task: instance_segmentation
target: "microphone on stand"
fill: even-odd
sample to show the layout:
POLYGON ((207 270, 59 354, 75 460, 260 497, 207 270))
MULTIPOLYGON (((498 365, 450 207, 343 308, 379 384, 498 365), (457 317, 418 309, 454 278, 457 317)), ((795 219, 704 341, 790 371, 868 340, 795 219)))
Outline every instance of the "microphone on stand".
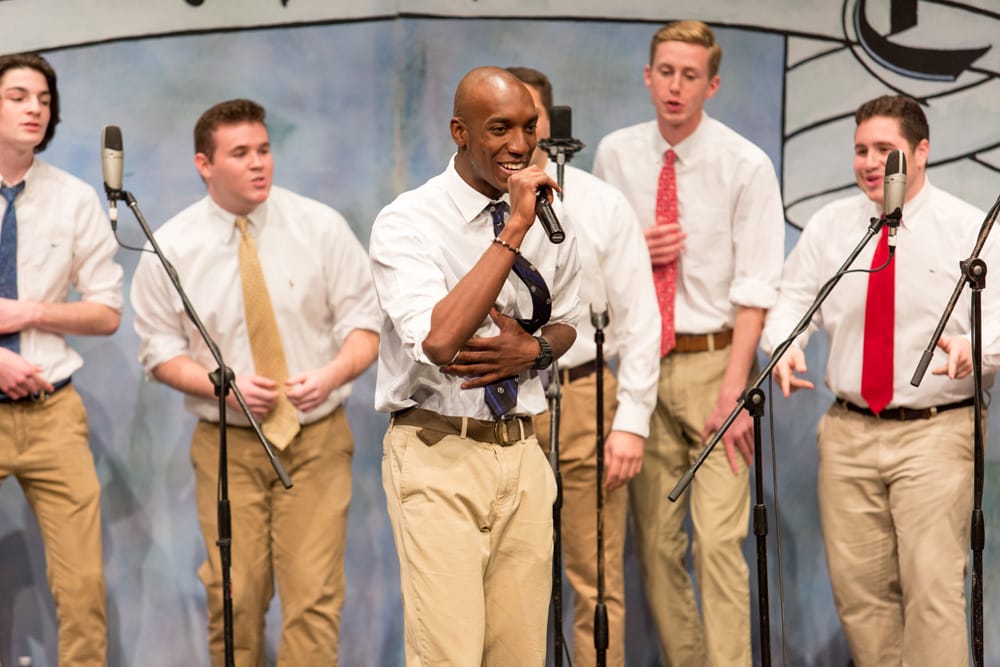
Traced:
POLYGON ((883 216, 889 228, 888 237, 888 245, 893 251, 896 246, 896 233, 902 218, 902 210, 905 198, 907 177, 906 170, 906 158, 902 150, 895 149, 889 153, 886 161, 884 181, 883 216))
POLYGON ((121 196, 123 173, 123 146, 121 130, 118 126, 109 125, 104 127, 102 131, 102 166, 105 191, 109 201, 109 217, 113 230, 117 230, 117 201, 121 196))
MULTIPOLYGON (((584 148, 584 143, 572 137, 572 109, 568 106, 552 106, 550 112, 550 137, 539 141, 537 146, 546 152, 557 166, 557 180, 559 187, 563 188, 563 177, 564 165, 577 152, 584 148)), ((561 200, 564 193, 560 191, 559 195, 561 200)))

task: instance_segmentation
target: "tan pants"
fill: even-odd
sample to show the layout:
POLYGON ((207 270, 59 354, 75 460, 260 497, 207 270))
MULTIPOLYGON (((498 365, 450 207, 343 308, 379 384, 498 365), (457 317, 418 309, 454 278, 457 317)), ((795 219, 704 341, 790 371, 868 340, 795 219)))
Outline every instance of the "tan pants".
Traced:
POLYGON ((449 434, 430 447, 417 436, 418 427, 391 423, 385 437, 382 467, 384 489, 399 560, 404 613, 406 664, 410 667, 445 666, 468 667, 478 665, 493 667, 544 665, 545 658, 547 613, 551 586, 552 506, 556 496, 553 473, 534 436, 505 447, 449 434))
POLYGON ((929 419, 904 422, 884 421, 853 413, 835 403, 819 424, 819 503, 830 578, 838 612, 857 667, 898 665, 947 667, 968 665, 968 636, 964 587, 969 548, 969 528, 973 497, 973 408, 949 410, 929 419))
MULTIPOLYGON (((562 555, 567 579, 573 589, 573 665, 596 665, 593 630, 597 598, 596 443, 596 413, 597 375, 591 374, 572 383, 563 383, 559 440, 560 468, 563 487, 563 502, 561 514, 561 533, 562 555)), ((609 634, 607 666, 622 667, 625 657, 625 617, 623 560, 628 502, 627 486, 610 493, 604 492, 603 524, 605 579, 604 600, 607 610, 609 634)), ((617 403, 616 397, 617 383, 611 371, 604 369, 604 434, 610 432, 617 403)), ((536 433, 544 451, 549 452, 550 416, 546 413, 534 418, 536 433)))
MULTIPOLYGON (((293 488, 286 490, 278 480, 269 461, 251 429, 228 428, 229 488, 232 511, 232 583, 235 666, 256 667, 264 665, 264 620, 276 580, 283 614, 278 664, 286 667, 337 665, 340 616, 344 598, 344 552, 351 487, 352 438, 343 408, 328 417, 305 427, 278 457, 293 481, 293 488)), ((221 569, 217 541, 218 424, 199 422, 192 437, 191 457, 195 472, 197 508, 208 556, 198 573, 206 589, 209 618, 209 647, 213 666, 224 665, 224 648, 221 569)))
POLYGON ((56 606, 58 620, 59 664, 81 667, 106 665, 106 621, 100 516, 100 487, 89 445, 87 417, 80 397, 72 386, 67 386, 43 401, 0 404, 0 480, 13 474, 19 482, 37 518, 45 546, 48 583, 56 606))
POLYGON ((744 467, 737 476, 731 470, 721 441, 707 459, 683 496, 674 504, 666 497, 703 449, 700 433, 717 400, 730 349, 712 351, 669 355, 661 360, 657 405, 653 415, 641 473, 630 483, 630 498, 637 546, 646 596, 658 631, 664 664, 672 667, 749 666, 751 662, 749 571, 741 549, 748 532, 750 500, 748 470, 744 467), (685 564, 688 541, 683 522, 689 509, 693 527, 692 549, 704 623, 699 616, 692 585, 685 564))

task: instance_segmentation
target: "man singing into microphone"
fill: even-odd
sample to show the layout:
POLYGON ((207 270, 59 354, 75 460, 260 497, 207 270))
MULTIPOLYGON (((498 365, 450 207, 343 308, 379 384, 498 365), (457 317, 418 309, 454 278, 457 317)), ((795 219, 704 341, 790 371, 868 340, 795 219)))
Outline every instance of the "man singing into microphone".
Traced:
POLYGON ((50 143, 60 118, 56 74, 47 61, 35 54, 0 56, 0 161, 2 228, 0 232, 0 480, 12 475, 18 480, 38 520, 45 547, 48 579, 58 616, 59 665, 106 666, 106 622, 100 515, 100 487, 90 449, 85 408, 69 379, 84 361, 66 342, 65 335, 110 335, 118 328, 122 304, 122 268, 112 260, 118 248, 96 193, 89 185, 35 157, 50 143), (71 286, 82 296, 77 302, 66 300, 71 286))
POLYGON ((983 212, 928 183, 929 128, 920 104, 905 96, 884 96, 862 104, 855 113, 854 174, 861 193, 827 204, 812 217, 785 265, 778 303, 768 316, 762 346, 771 351, 791 332, 825 282, 845 260, 886 204, 883 184, 887 155, 896 148, 903 152, 907 169, 905 199, 895 255, 889 262, 887 230, 860 254, 852 268, 881 269, 874 273, 846 275, 824 303, 810 327, 781 359, 773 371, 784 395, 814 384, 795 374, 807 372, 803 347, 821 325, 830 337, 826 381, 837 399, 819 422, 818 498, 829 572, 836 605, 856 665, 968 665, 964 587, 973 489, 973 425, 969 291, 955 310, 939 343, 938 361, 918 388, 909 381, 959 275, 959 262, 971 251, 983 212))
POLYGON ((573 236, 554 246, 535 220, 536 190, 556 183, 530 161, 536 144, 537 113, 530 91, 511 73, 488 66, 467 73, 456 90, 450 128, 457 151, 444 172, 385 207, 373 225, 370 248, 375 284, 384 311, 375 408, 393 414, 384 440, 383 481, 399 559, 404 608, 406 659, 408 665, 544 665, 546 621, 551 585, 553 474, 534 434, 531 416, 545 410, 545 396, 535 370, 547 367, 573 344, 578 313, 578 267, 573 236))
MULTIPOLYGON (((264 620, 276 581, 282 607, 282 630, 277 665, 337 665, 340 613, 344 599, 344 551, 351 486, 352 439, 343 405, 353 380, 373 362, 377 352, 379 316, 366 255, 343 217, 328 206, 272 185, 273 162, 264 108, 242 98, 220 103, 205 111, 194 126, 195 164, 209 194, 164 224, 155 235, 235 376, 238 386, 295 486, 284 489, 232 393, 227 396, 229 486, 232 505, 232 558, 235 664, 259 665, 264 663, 264 620)), ((190 442, 195 475, 197 508, 208 554, 198 574, 206 587, 212 665, 222 665, 224 656, 221 566, 217 546, 218 404, 209 375, 216 364, 155 255, 142 254, 131 289, 142 364, 154 378, 184 393, 188 409, 200 418, 190 442)))

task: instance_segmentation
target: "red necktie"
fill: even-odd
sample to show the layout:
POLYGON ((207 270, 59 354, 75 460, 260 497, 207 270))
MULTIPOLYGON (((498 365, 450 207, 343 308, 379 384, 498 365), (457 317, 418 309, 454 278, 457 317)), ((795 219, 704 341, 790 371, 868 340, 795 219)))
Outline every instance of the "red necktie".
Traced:
MULTIPOLYGON (((666 265, 653 267, 653 276, 662 323, 661 338, 661 357, 669 353, 675 346, 676 334, 674 313, 676 292, 677 262, 673 261, 666 265)), ((659 177, 656 206, 656 224, 660 225, 678 222, 678 210, 676 180, 674 165, 676 154, 671 148, 664 153, 664 163, 659 177)))
MULTIPOLYGON (((890 403, 893 394, 894 314, 895 262, 893 261, 885 269, 869 275, 865 319, 861 394, 873 412, 877 414, 890 403)), ((872 270, 881 266, 889 259, 888 240, 888 226, 884 226, 872 262, 872 270)))

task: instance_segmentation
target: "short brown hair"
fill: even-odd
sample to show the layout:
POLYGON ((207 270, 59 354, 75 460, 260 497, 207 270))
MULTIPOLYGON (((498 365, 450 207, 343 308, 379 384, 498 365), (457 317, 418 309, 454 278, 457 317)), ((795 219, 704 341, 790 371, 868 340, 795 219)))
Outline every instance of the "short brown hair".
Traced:
POLYGON ((889 117, 898 119, 901 133, 910 145, 911 151, 923 140, 929 140, 929 126, 926 116, 918 102, 912 98, 904 95, 885 95, 866 102, 859 107, 855 113, 856 125, 860 125, 864 121, 877 116, 889 117))
POLYGON ((538 90, 540 94, 542 103, 550 117, 553 103, 553 92, 551 83, 547 76, 539 70, 527 67, 514 66, 506 68, 507 71, 515 76, 523 83, 538 90))
POLYGON ((216 147, 214 137, 215 130, 221 125, 232 125, 244 123, 259 123, 266 126, 265 120, 266 112, 262 106, 250 99, 232 99, 215 105, 204 112, 198 120, 194 129, 194 142, 195 152, 204 154, 211 163, 216 147))
POLYGON ((33 69, 43 75, 46 80, 50 97, 49 109, 50 117, 43 139, 34 149, 34 153, 40 153, 45 149, 55 134, 55 127, 60 121, 59 97, 55 72, 51 65, 38 53, 20 53, 0 56, 0 79, 9 70, 23 68, 33 69))
POLYGON ((722 58, 722 50, 720 45, 716 42, 714 34, 710 27, 702 21, 694 20, 682 20, 668 23, 656 32, 651 41, 650 49, 649 66, 653 65, 657 48, 661 43, 675 41, 700 45, 706 47, 709 51, 709 78, 714 78, 718 73, 722 58))

